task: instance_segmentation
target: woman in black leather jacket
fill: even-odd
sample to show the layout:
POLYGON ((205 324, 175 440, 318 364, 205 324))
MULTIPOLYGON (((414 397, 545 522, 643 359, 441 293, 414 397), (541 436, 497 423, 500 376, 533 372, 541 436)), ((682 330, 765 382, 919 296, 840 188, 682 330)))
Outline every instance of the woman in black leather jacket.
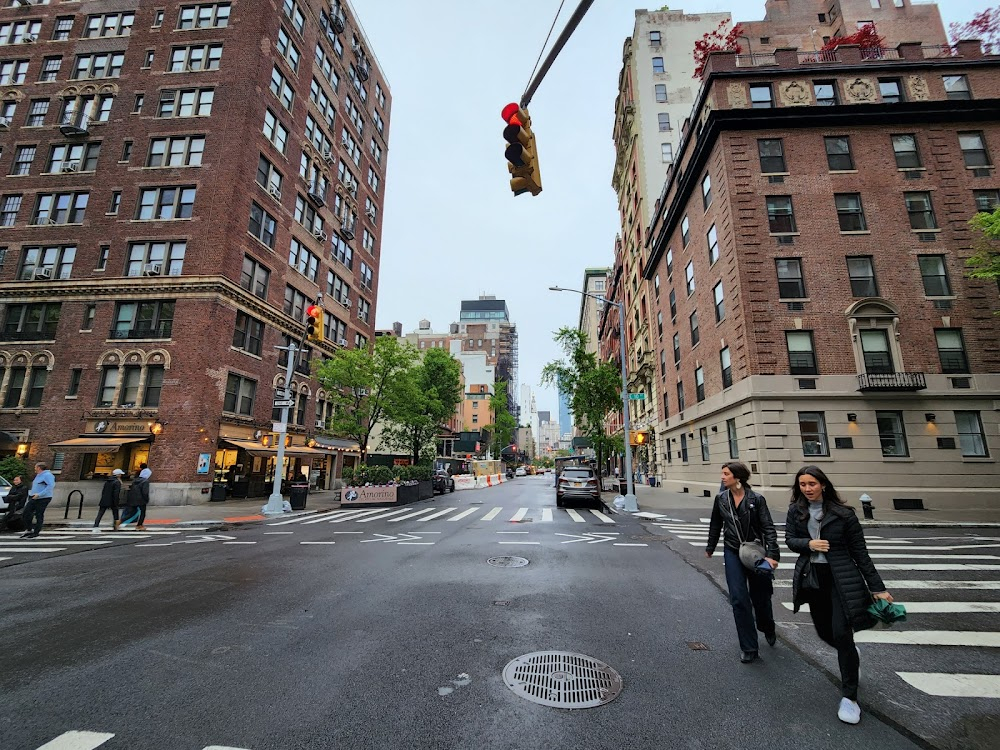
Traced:
POLYGON ((763 544, 766 554, 765 558, 774 570, 778 567, 779 553, 776 532, 764 497, 751 489, 748 482, 751 473, 743 463, 731 462, 723 465, 721 475, 725 489, 716 496, 711 517, 706 555, 711 558, 723 533, 725 572, 741 650, 741 663, 751 663, 758 658, 758 630, 763 633, 768 644, 774 647, 776 638, 771 599, 773 591, 772 576, 749 571, 740 561, 739 550, 741 541, 757 540, 763 544))
POLYGON ((804 466, 796 475, 785 528, 785 542, 788 548, 799 555, 793 576, 793 599, 795 612, 804 603, 809 605, 810 615, 819 637, 837 651, 842 683, 842 696, 837 716, 846 723, 857 724, 860 720, 861 711, 857 701, 860 657, 853 636, 854 631, 870 628, 875 622, 868 609, 875 597, 893 602, 868 553, 862 528, 853 509, 845 505, 828 477, 817 466, 804 466))

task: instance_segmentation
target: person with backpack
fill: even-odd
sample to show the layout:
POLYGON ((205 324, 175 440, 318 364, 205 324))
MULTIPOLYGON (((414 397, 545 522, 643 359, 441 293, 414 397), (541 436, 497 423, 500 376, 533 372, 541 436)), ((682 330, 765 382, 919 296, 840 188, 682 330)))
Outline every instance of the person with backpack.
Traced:
POLYGON ((122 519, 122 526, 135 522, 135 530, 145 531, 144 523, 146 515, 146 507, 149 502, 149 488, 151 472, 143 462, 139 476, 133 481, 126 495, 127 510, 122 519))
POLYGON ((121 523, 119 516, 119 505, 123 487, 121 479, 125 472, 121 469, 117 468, 112 471, 112 476, 105 481, 102 490, 98 513, 93 526, 93 533, 99 533, 101 520, 106 511, 110 508, 113 518, 113 530, 117 532, 121 523))

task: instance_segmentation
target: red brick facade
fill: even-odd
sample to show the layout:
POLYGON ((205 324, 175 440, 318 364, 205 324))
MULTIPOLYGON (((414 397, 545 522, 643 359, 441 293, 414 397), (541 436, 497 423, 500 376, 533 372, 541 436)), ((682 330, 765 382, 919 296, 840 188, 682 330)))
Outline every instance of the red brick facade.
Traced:
MULTIPOLYGON (((49 445, 90 434, 104 421, 103 437, 142 435, 152 421, 164 426, 148 453, 155 478, 175 493, 156 502, 196 500, 213 475, 198 472, 202 454, 224 449, 242 465, 241 476, 257 486, 265 483, 268 456, 240 453, 223 439, 248 440, 271 430, 271 398, 285 371, 274 347, 303 336, 303 307, 322 295, 329 338, 311 357, 328 355, 339 346, 365 346, 373 338, 391 97, 368 43, 348 8, 336 2, 237 0, 231 3, 74 2, 0 8, 0 98, 7 127, 0 131, 2 190, 0 293, 4 319, 0 347, 0 428, 29 445, 28 460, 61 461, 60 484, 66 487, 92 473, 84 451, 49 445), (43 391, 12 398, 18 367, 47 369, 43 391), (232 375, 256 384, 251 399, 225 399, 232 375), (88 96, 111 98, 107 109, 68 106, 66 101, 88 96), (58 306, 58 322, 34 322, 40 304, 58 306), (266 290, 247 275, 250 261, 267 270, 266 290), (19 23, 39 21, 37 39, 25 43, 19 23), (73 260, 60 266, 59 251, 43 248, 75 248, 73 260), (49 209, 47 194, 70 194, 68 211, 55 199, 49 209)), ((321 390, 302 365, 293 386, 305 409, 289 419, 298 470, 311 462, 327 483, 338 468, 324 453, 310 453, 304 444, 325 416, 321 390)), ((119 466, 131 473, 146 444, 105 454, 102 467, 119 466)))

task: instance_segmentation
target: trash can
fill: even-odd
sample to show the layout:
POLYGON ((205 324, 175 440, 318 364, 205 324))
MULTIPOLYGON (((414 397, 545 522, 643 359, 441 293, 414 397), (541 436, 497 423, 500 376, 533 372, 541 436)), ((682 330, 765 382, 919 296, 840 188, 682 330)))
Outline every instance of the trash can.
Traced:
POLYGON ((627 493, 627 479, 619 479, 619 494, 624 497, 627 493))
POLYGON ((289 492, 289 500, 292 510, 303 510, 306 506, 306 502, 309 486, 308 481, 297 482, 290 483, 289 492))
POLYGON ((227 496, 227 484, 224 482, 213 482, 211 490, 210 501, 213 502, 221 502, 226 500, 227 496))

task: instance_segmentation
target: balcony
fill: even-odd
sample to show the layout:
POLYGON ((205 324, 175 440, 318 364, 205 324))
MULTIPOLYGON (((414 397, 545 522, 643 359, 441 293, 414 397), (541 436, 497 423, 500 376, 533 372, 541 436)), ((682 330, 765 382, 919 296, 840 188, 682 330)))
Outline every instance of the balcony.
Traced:
POLYGON ((870 373, 858 374, 859 392, 912 392, 926 389, 925 373, 921 372, 905 373, 874 374, 870 373))
POLYGON ((109 338, 121 340, 128 339, 167 339, 171 338, 172 328, 172 321, 166 321, 158 324, 154 326, 150 325, 127 329, 121 328, 112 328, 109 333, 109 338))
POLYGON ((48 341, 55 340, 56 334, 56 324, 49 326, 45 326, 39 329, 18 331, 7 330, 0 334, 0 340, 9 341, 48 341))
POLYGON ((70 112, 66 115, 60 124, 60 132, 66 136, 85 136, 89 134, 89 128, 90 118, 85 115, 70 112))

